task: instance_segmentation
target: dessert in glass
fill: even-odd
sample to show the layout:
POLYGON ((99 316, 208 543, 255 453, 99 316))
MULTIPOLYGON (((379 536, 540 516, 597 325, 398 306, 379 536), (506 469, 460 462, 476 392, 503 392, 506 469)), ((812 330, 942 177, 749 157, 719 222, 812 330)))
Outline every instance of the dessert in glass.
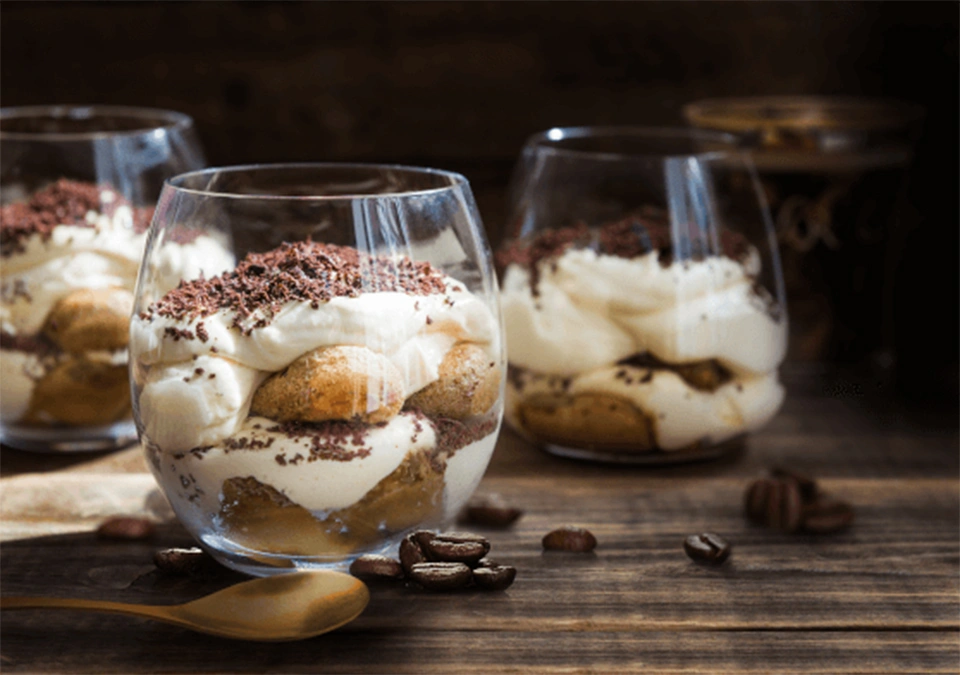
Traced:
POLYGON ((505 365, 495 273, 469 185, 457 174, 405 167, 369 165, 309 164, 210 169, 169 179, 161 196, 141 270, 131 328, 132 379, 135 417, 150 467, 183 525, 222 563, 250 574, 268 574, 295 568, 346 568, 357 555, 389 551, 413 528, 442 527, 454 517, 479 483, 491 456, 501 421, 505 365), (232 250, 236 263, 220 275, 187 278, 171 292, 156 283, 169 242, 200 233, 217 238, 232 250))
POLYGON ((749 159, 735 151, 736 139, 727 135, 681 130, 629 128, 553 129, 531 138, 525 146, 512 186, 512 233, 497 255, 503 277, 501 301, 510 356, 505 415, 513 429, 551 453, 575 458, 628 463, 667 463, 714 457, 739 446, 745 435, 767 423, 779 408, 785 395, 777 374, 787 343, 782 281, 771 226, 749 159), (743 189, 730 190, 730 185, 753 186, 748 200, 743 189))
MULTIPOLYGON (((56 451, 102 450, 121 447, 137 440, 130 405, 127 347, 135 281, 154 205, 164 178, 203 166, 203 160, 190 117, 174 112, 131 107, 61 107, 0 108, 0 442, 27 450, 56 451)), ((177 285, 179 266, 209 259, 200 242, 185 248, 179 257, 168 259, 168 284, 177 285)))

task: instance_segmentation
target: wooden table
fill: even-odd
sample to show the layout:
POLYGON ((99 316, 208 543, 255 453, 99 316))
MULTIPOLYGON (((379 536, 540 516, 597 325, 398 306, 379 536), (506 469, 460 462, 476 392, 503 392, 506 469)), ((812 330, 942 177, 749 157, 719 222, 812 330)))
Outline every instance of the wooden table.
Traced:
MULTIPOLYGON (((519 568, 516 582, 506 593, 431 594, 399 586, 374 589, 370 607, 357 621, 334 633, 298 643, 245 643, 203 636, 165 625, 110 615, 31 611, 4 613, 0 627, 0 668, 5 672, 162 672, 543 673, 722 672, 956 672, 960 666, 960 533, 956 420, 916 419, 870 401, 870 384, 830 379, 815 370, 788 371, 790 396, 784 410, 738 457, 696 465, 639 469, 584 464, 546 456, 505 431, 480 491, 498 492, 527 511, 510 531, 487 531, 496 558, 519 568), (749 524, 742 515, 742 494, 749 481, 775 464, 817 475, 824 489, 855 504, 858 518, 850 530, 835 535, 786 535, 749 524), (706 530, 723 534, 735 545, 730 561, 719 569, 699 567, 685 556, 680 545, 685 535, 706 530), (600 542, 594 554, 544 554, 539 543, 544 532, 567 522, 590 527, 600 542)), ((208 582, 158 576, 150 561, 155 548, 190 543, 187 534, 172 522, 150 543, 104 543, 91 533, 101 518, 119 510, 163 513, 137 449, 98 457, 44 457, 2 450, 2 593, 77 596, 162 604, 187 600, 240 578, 230 572, 208 582)))

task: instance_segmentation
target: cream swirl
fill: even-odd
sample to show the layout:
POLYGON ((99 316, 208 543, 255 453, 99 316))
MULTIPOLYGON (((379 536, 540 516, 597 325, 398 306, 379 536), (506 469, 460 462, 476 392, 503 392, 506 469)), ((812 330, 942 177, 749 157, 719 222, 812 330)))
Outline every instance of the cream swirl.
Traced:
POLYGON ((528 270, 516 264, 507 266, 501 299, 512 364, 546 374, 571 375, 608 366, 637 353, 649 352, 668 363, 686 363, 715 358, 735 374, 759 374, 773 372, 786 354, 786 321, 773 316, 754 290, 751 272, 757 265, 754 258, 745 265, 726 257, 714 256, 698 261, 683 261, 661 266, 656 251, 630 259, 572 248, 556 258, 538 262, 539 277, 535 296, 528 270))

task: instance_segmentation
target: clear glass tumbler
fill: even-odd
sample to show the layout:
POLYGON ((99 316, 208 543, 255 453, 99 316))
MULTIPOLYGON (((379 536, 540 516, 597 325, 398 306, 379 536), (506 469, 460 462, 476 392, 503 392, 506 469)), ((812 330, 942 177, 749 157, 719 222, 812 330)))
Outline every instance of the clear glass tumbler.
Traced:
POLYGON ((714 457, 738 446, 745 434, 765 424, 777 412, 785 393, 777 378, 787 339, 781 272, 771 224, 749 159, 737 152, 734 136, 685 130, 630 128, 553 129, 531 137, 523 150, 512 185, 512 232, 497 256, 502 273, 502 306, 510 353, 505 415, 512 428, 550 452, 568 457, 626 463, 667 463, 714 457))
POLYGON ((184 526, 223 564, 251 574, 268 574, 296 568, 345 567, 359 554, 395 551, 400 539, 416 527, 441 527, 450 522, 479 483, 491 456, 501 421, 505 366, 496 277, 468 181, 458 174, 398 166, 311 164, 210 169, 169 179, 158 204, 140 274, 131 329, 132 381, 136 422, 152 471, 184 526), (229 256, 230 264, 220 271, 207 267, 168 292, 158 280, 180 243, 199 237, 218 242, 218 257, 229 256))
POLYGON ((130 405, 126 346, 137 271, 155 201, 166 177, 203 167, 203 157, 190 117, 172 111, 106 106, 83 107, 51 106, 0 109, 0 389, 0 442, 16 448, 43 451, 82 451, 120 448, 137 440, 130 405))

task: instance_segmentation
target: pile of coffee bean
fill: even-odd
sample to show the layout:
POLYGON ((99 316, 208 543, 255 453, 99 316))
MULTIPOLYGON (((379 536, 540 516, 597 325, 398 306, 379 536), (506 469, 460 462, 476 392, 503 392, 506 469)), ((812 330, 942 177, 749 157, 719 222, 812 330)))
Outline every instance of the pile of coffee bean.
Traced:
POLYGON ((745 513, 752 522, 786 532, 832 533, 848 527, 854 520, 854 511, 852 505, 821 492, 814 479, 787 469, 778 468, 771 470, 769 477, 756 480, 746 490, 744 498, 745 513))
POLYGON ((410 534, 401 541, 399 548, 399 560, 382 555, 364 555, 356 559, 350 566, 350 573, 357 577, 368 581, 389 580, 409 580, 429 591, 449 591, 473 587, 484 590, 499 591, 504 590, 512 584, 516 575, 516 570, 513 566, 502 565, 485 558, 490 549, 490 543, 486 538, 472 533, 456 532, 440 533, 422 530, 410 534))

